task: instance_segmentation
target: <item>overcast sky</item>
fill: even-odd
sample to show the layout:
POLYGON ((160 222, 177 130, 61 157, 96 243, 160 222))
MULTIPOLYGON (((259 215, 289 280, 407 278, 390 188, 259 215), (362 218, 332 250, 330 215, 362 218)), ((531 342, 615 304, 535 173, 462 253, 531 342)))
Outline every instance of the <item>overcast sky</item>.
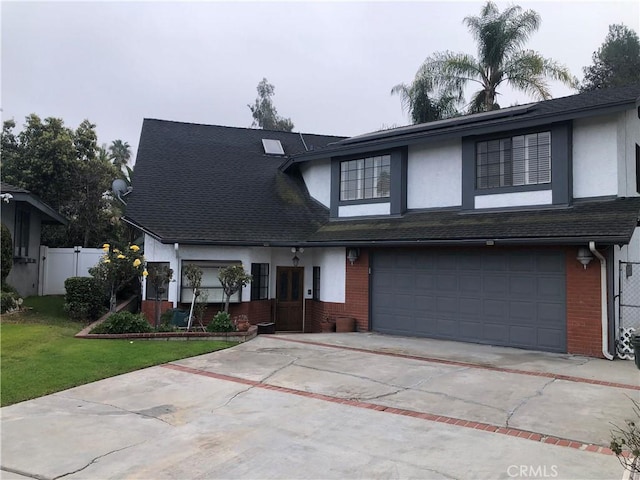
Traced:
MULTIPOLYGON (((386 127, 410 123, 398 97, 389 95, 393 85, 411 81, 422 61, 436 51, 449 50, 476 54, 475 45, 462 20, 466 15, 478 15, 483 2, 170 2, 1 2, 1 104, 3 120, 13 118, 20 128, 28 114, 60 117, 74 130, 85 117, 96 124, 100 143, 123 139, 136 151, 143 117, 242 127, 251 127, 252 117, 247 105, 256 99, 256 85, 264 76, 276 87, 273 99, 280 115, 291 118, 298 132, 352 136, 386 127)), ((527 46, 565 65, 581 80, 583 66, 590 65, 592 53, 603 43, 610 23, 622 23, 640 32, 639 0, 591 2, 515 2, 526 9, 534 9, 542 17, 542 25, 527 46)), ((529 103, 532 98, 503 89, 502 105, 529 103)), ((569 88, 554 84, 551 91, 556 98, 574 93, 569 88)), ((497 2, 501 10, 510 3, 497 2)))

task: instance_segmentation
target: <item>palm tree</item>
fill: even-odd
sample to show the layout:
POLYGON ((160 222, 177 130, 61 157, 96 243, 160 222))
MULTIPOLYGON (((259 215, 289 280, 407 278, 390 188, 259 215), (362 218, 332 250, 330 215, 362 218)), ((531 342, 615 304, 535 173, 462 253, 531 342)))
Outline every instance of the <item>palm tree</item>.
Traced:
POLYGON ((114 140, 109 147, 113 164, 120 173, 123 167, 127 165, 131 157, 130 145, 128 143, 121 140, 114 140))
POLYGON ((463 19, 478 44, 478 57, 463 53, 441 52, 435 54, 424 62, 417 76, 429 79, 433 86, 442 88, 461 99, 463 98, 463 90, 469 82, 477 83, 481 88, 474 93, 468 106, 470 113, 494 110, 500 108, 497 101, 498 89, 504 83, 533 97, 537 100, 545 100, 551 98, 547 79, 557 80, 573 88, 577 88, 577 80, 566 67, 552 60, 545 58, 538 52, 522 48, 532 34, 540 27, 540 16, 533 10, 524 11, 518 6, 509 6, 501 14, 496 5, 489 1, 481 10, 480 16, 470 16, 463 19))
POLYGON ((413 82, 409 85, 403 83, 397 85, 392 88, 391 93, 400 95, 403 108, 408 111, 414 124, 422 123, 439 120, 459 115, 456 105, 459 102, 455 95, 445 92, 438 94, 434 92, 433 85, 428 77, 417 75, 413 82))

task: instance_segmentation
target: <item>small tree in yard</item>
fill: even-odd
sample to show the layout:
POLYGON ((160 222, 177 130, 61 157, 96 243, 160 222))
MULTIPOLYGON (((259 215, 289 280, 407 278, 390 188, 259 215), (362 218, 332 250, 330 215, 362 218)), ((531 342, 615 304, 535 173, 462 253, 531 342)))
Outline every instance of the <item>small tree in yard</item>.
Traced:
POLYGON ((632 398, 634 419, 627 420, 625 427, 616 427, 612 432, 612 439, 610 447, 617 457, 623 467, 627 470, 631 472, 631 478, 635 478, 634 474, 640 474, 640 403, 632 398))
POLYGON ((189 264, 184 267, 184 277, 185 275, 187 285, 192 289, 194 301, 192 310, 190 312, 190 317, 195 312, 197 318, 201 326, 206 308, 208 295, 206 292, 202 292, 201 287, 203 273, 201 268, 193 264, 189 264))
POLYGON ((104 285, 109 294, 110 300, 110 312, 116 312, 116 295, 121 290, 132 280, 137 277, 149 275, 144 266, 144 258, 137 245, 132 245, 122 250, 116 248, 112 248, 109 244, 104 244, 103 249, 105 253, 100 262, 89 270, 90 274, 104 285))
POLYGON ((171 280, 173 275, 173 270, 166 265, 159 266, 159 265, 149 266, 147 279, 148 285, 154 286, 155 294, 155 304, 154 325, 157 330, 160 320, 160 299, 162 295, 166 290, 168 284, 171 280))
POLYGON ((220 270, 218 277, 222 285, 225 296, 224 312, 228 313, 229 309, 230 298, 242 288, 249 284, 252 280, 252 276, 246 273, 242 265, 231 265, 220 270))

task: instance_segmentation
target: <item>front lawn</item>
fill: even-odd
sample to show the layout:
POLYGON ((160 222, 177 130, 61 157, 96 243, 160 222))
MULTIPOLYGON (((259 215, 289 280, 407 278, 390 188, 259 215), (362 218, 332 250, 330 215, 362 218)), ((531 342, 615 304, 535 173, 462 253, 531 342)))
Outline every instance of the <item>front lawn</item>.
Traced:
POLYGON ((24 304, 32 310, 17 314, 3 316, 0 325, 0 406, 4 406, 139 369, 230 347, 235 343, 215 341, 177 341, 99 340, 77 339, 73 336, 83 328, 84 324, 69 321, 62 307, 64 299, 58 296, 26 298, 24 304))

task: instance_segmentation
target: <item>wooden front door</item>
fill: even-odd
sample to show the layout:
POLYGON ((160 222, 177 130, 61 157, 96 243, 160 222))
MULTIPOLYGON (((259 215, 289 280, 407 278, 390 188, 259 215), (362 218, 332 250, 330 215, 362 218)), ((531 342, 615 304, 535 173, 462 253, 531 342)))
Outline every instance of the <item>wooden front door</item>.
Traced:
POLYGON ((301 267, 283 267, 277 266, 277 273, 276 298, 276 324, 275 326, 277 331, 303 331, 303 285, 304 269, 301 267))

